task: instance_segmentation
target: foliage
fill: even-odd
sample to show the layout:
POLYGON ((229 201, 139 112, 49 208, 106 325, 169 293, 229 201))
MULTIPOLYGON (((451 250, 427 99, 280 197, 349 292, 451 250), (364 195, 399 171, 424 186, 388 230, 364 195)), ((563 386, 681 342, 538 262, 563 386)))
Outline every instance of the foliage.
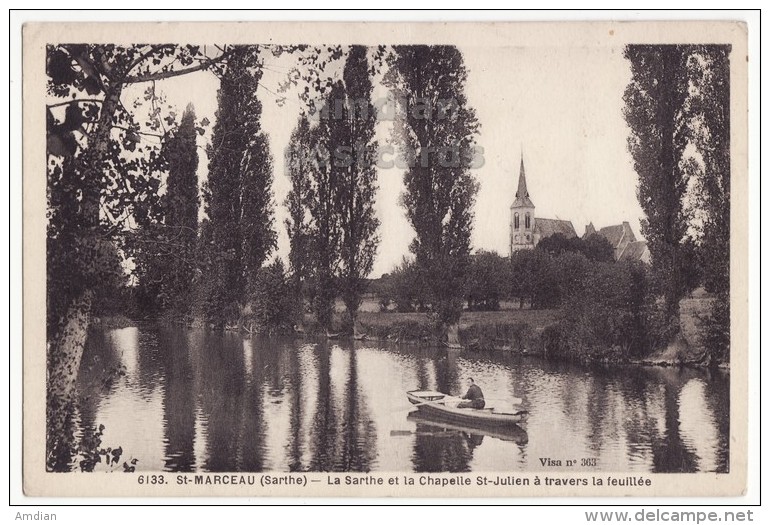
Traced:
MULTIPOLYGON (((310 173, 310 188, 307 201, 307 207, 311 220, 309 228, 310 247, 314 255, 313 274, 313 289, 312 306, 316 319, 324 329, 330 330, 334 309, 334 302, 337 295, 337 282, 335 274, 340 264, 342 233, 339 214, 335 212, 338 195, 338 188, 332 158, 337 142, 341 137, 333 132, 333 120, 323 117, 318 124, 310 151, 313 156, 310 173)), ((338 82, 333 84, 325 101, 326 107, 333 108, 338 100, 344 100, 344 89, 342 83, 338 82)))
POLYGON ((603 262, 614 262, 614 251, 613 247, 607 239, 596 233, 592 233, 584 239, 581 238, 580 247, 578 251, 584 255, 588 259, 592 261, 603 262))
POLYGON ((210 288, 211 295, 206 298, 209 321, 219 327, 239 319, 249 276, 257 271, 276 245, 276 234, 273 228, 272 192, 272 163, 269 156, 266 136, 261 130, 260 120, 262 108, 256 94, 262 72, 260 66, 258 49, 251 46, 240 46, 235 48, 222 75, 218 95, 217 119, 208 150, 209 164, 208 191, 205 195, 211 230, 211 246, 212 278, 216 284, 210 288))
POLYGON ((404 176, 405 191, 401 198, 408 220, 416 235, 409 248, 415 256, 420 278, 427 287, 428 297, 438 321, 445 325, 456 324, 460 317, 470 257, 470 241, 473 218, 473 207, 479 186, 470 171, 479 124, 474 110, 469 106, 465 93, 467 74, 461 51, 452 46, 396 46, 389 60, 390 69, 384 81, 394 92, 396 99, 403 102, 394 126, 394 141, 399 147, 399 156, 409 167, 404 176))
POLYGON ((574 359, 595 358, 602 357, 613 360, 644 356, 657 349, 668 336, 664 322, 651 286, 650 270, 642 263, 638 262, 596 263, 585 275, 582 286, 577 287, 565 296, 561 322, 543 337, 546 347, 552 355, 574 359))
POLYGON ((291 273, 292 293, 298 318, 301 318, 301 307, 304 301, 304 289, 311 279, 313 270, 313 254, 311 249, 310 222, 311 218, 308 212, 311 184, 311 170, 314 169, 311 156, 316 139, 315 134, 306 115, 302 115, 292 133, 286 152, 285 162, 291 186, 284 203, 289 215, 284 221, 289 240, 289 268, 291 273))
POLYGON ((710 316, 705 320, 705 332, 704 343, 708 353, 707 360, 707 364, 711 365, 715 365, 726 362, 730 363, 730 298, 728 293, 720 293, 715 296, 712 306, 710 316))
POLYGON ((685 152, 692 139, 688 98, 690 82, 688 71, 690 47, 677 45, 628 45, 623 54, 631 65, 632 78, 624 94, 624 115, 631 132, 628 145, 639 178, 638 198, 646 217, 640 225, 651 254, 653 268, 663 289, 667 316, 673 321, 679 317, 679 301, 685 293, 684 264, 681 252, 688 225, 688 216, 683 203, 689 181, 695 167, 695 160, 685 152))
POLYGON ((371 99, 373 89, 367 57, 367 48, 363 46, 352 46, 348 52, 343 72, 343 99, 335 100, 334 114, 325 116, 329 120, 330 142, 336 147, 333 151, 333 168, 336 185, 334 212, 339 216, 339 225, 341 229, 340 264, 337 272, 340 292, 350 322, 354 325, 367 283, 366 278, 372 269, 379 239, 377 232, 380 223, 375 213, 374 205, 377 188, 376 177, 377 142, 374 138, 377 115, 371 99))
POLYGON ((278 258, 268 266, 258 269, 250 278, 248 297, 250 312, 242 321, 251 330, 262 333, 289 332, 294 324, 295 316, 295 306, 292 296, 292 285, 288 277, 282 260, 278 258))
POLYGON ((711 363, 729 361, 730 317, 730 197, 730 66, 729 55, 732 48, 728 45, 705 45, 694 48, 694 58, 689 64, 694 86, 694 95, 691 104, 691 112, 700 124, 694 139, 702 158, 702 169, 698 172, 697 187, 697 206, 703 218, 700 234, 700 244, 696 249, 701 276, 706 290, 716 295, 707 331, 707 347, 712 353, 711 363))
POLYGON ((393 304, 397 312, 405 312, 424 311, 426 307, 425 291, 414 261, 403 256, 401 263, 394 268, 392 272, 382 277, 381 292, 381 309, 386 310, 393 304))
POLYGON ((198 157, 196 141, 197 135, 194 110, 189 104, 179 126, 163 146, 162 154, 168 175, 166 179, 166 192, 161 199, 159 212, 151 218, 145 217, 140 221, 141 226, 129 236, 128 243, 134 256, 135 269, 134 274, 138 281, 136 293, 139 308, 144 316, 156 317, 164 313, 175 319, 186 319, 190 313, 191 287, 195 270, 199 204, 197 171, 198 157))
POLYGON ((496 253, 482 250, 472 256, 469 273, 466 296, 468 310, 500 310, 500 301, 508 295, 508 290, 511 277, 511 266, 507 258, 501 256, 496 253))
POLYGON ((518 250, 511 256, 511 282, 510 293, 512 297, 519 297, 521 308, 528 299, 532 308, 549 308, 559 305, 560 297, 558 285, 558 278, 552 257, 546 252, 541 250, 518 250))
POLYGON ((591 234, 584 239, 579 237, 575 237, 567 238, 564 234, 556 233, 543 239, 537 244, 536 249, 542 250, 547 252, 553 256, 557 256, 563 253, 580 253, 590 260, 601 262, 614 262, 614 250, 611 244, 602 236, 596 233, 591 234))

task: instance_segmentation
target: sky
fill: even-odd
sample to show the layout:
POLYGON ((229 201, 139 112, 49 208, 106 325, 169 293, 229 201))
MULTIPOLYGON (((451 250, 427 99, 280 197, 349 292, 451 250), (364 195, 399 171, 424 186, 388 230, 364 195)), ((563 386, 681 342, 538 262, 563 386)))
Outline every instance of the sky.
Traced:
MULTIPOLYGON (((473 172, 481 187, 476 200, 472 248, 508 253, 508 217, 518 181, 520 159, 523 154, 530 197, 536 206, 535 217, 571 220, 579 236, 590 221, 598 228, 628 221, 638 237, 642 211, 636 198, 637 177, 626 144, 628 129, 622 117, 622 96, 631 74, 620 47, 461 47, 468 72, 466 91, 469 104, 475 108, 481 126, 477 142, 483 150, 483 164, 473 172)), ((262 126, 269 137, 274 166, 275 223, 279 234, 277 256, 287 259, 288 240, 283 223, 287 215, 283 203, 290 186, 283 162, 284 152, 303 105, 292 91, 283 105, 276 104, 278 88, 295 59, 291 54, 276 58, 268 55, 258 96, 263 103, 262 126)), ((381 223, 380 243, 371 278, 390 271, 408 252, 408 246, 414 234, 398 201, 403 189, 403 169, 378 169, 377 213, 381 223)), ((203 72, 159 82, 156 88, 167 96, 167 103, 181 110, 189 103, 194 104, 197 117, 215 121, 218 81, 212 73, 203 72)), ((211 135, 211 127, 199 140, 199 180, 206 179, 208 161, 203 150, 211 135)), ((380 144, 388 144, 391 123, 384 120, 378 124, 377 135, 380 144)), ((123 93, 123 103, 131 103, 146 86, 135 86, 123 93)), ((373 98, 387 97, 387 89, 377 84, 373 98)))

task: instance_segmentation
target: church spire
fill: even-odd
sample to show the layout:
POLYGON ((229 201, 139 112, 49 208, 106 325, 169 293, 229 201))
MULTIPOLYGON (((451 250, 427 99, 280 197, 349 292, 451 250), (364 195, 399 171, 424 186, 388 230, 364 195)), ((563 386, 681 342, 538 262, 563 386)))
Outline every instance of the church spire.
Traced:
POLYGON ((519 179, 518 182, 518 188, 515 197, 516 197, 512 207, 534 207, 534 205, 530 199, 529 196, 526 184, 526 180, 525 169, 523 159, 523 152, 521 158, 519 179))

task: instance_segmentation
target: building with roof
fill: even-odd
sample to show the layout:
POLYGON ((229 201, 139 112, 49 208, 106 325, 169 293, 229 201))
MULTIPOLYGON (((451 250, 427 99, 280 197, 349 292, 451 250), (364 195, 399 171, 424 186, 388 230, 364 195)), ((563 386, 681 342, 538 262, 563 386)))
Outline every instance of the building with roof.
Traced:
POLYGON ((522 154, 518 185, 514 201, 510 208, 510 254, 523 249, 532 249, 543 239, 559 232, 568 238, 578 237, 571 221, 557 219, 535 218, 535 206, 530 197, 527 189, 525 168, 522 154))
POLYGON ((597 231, 592 223, 586 226, 585 232, 582 238, 584 239, 593 234, 598 234, 607 240, 613 248, 614 252, 614 257, 616 261, 629 261, 640 260, 647 263, 651 262, 649 250, 645 241, 637 239, 628 222, 624 221, 622 224, 614 225, 601 228, 597 231))
MULTIPOLYGON (((568 238, 578 237, 571 221, 556 219, 550 219, 535 217, 535 206, 528 193, 525 169, 522 155, 517 189, 514 200, 510 208, 510 255, 517 251, 525 249, 533 249, 541 240, 558 233, 568 238)), ((605 238, 613 247, 615 260, 641 260, 650 263, 650 254, 645 241, 637 240, 628 222, 624 220, 622 224, 604 227, 597 231, 591 222, 586 227, 583 239, 593 234, 597 234, 605 238)))

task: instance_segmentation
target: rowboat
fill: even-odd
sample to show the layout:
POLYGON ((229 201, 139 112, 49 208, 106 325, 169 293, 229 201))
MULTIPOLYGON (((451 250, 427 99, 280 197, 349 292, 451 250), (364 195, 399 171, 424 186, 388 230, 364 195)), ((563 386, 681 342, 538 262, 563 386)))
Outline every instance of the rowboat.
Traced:
POLYGON ((441 421, 481 428, 504 428, 516 425, 524 420, 527 414, 526 410, 510 411, 505 411, 491 407, 482 409, 466 408, 458 408, 457 406, 461 399, 457 397, 448 395, 437 391, 427 390, 415 390, 406 392, 408 400, 422 413, 433 418, 440 418, 441 421))

